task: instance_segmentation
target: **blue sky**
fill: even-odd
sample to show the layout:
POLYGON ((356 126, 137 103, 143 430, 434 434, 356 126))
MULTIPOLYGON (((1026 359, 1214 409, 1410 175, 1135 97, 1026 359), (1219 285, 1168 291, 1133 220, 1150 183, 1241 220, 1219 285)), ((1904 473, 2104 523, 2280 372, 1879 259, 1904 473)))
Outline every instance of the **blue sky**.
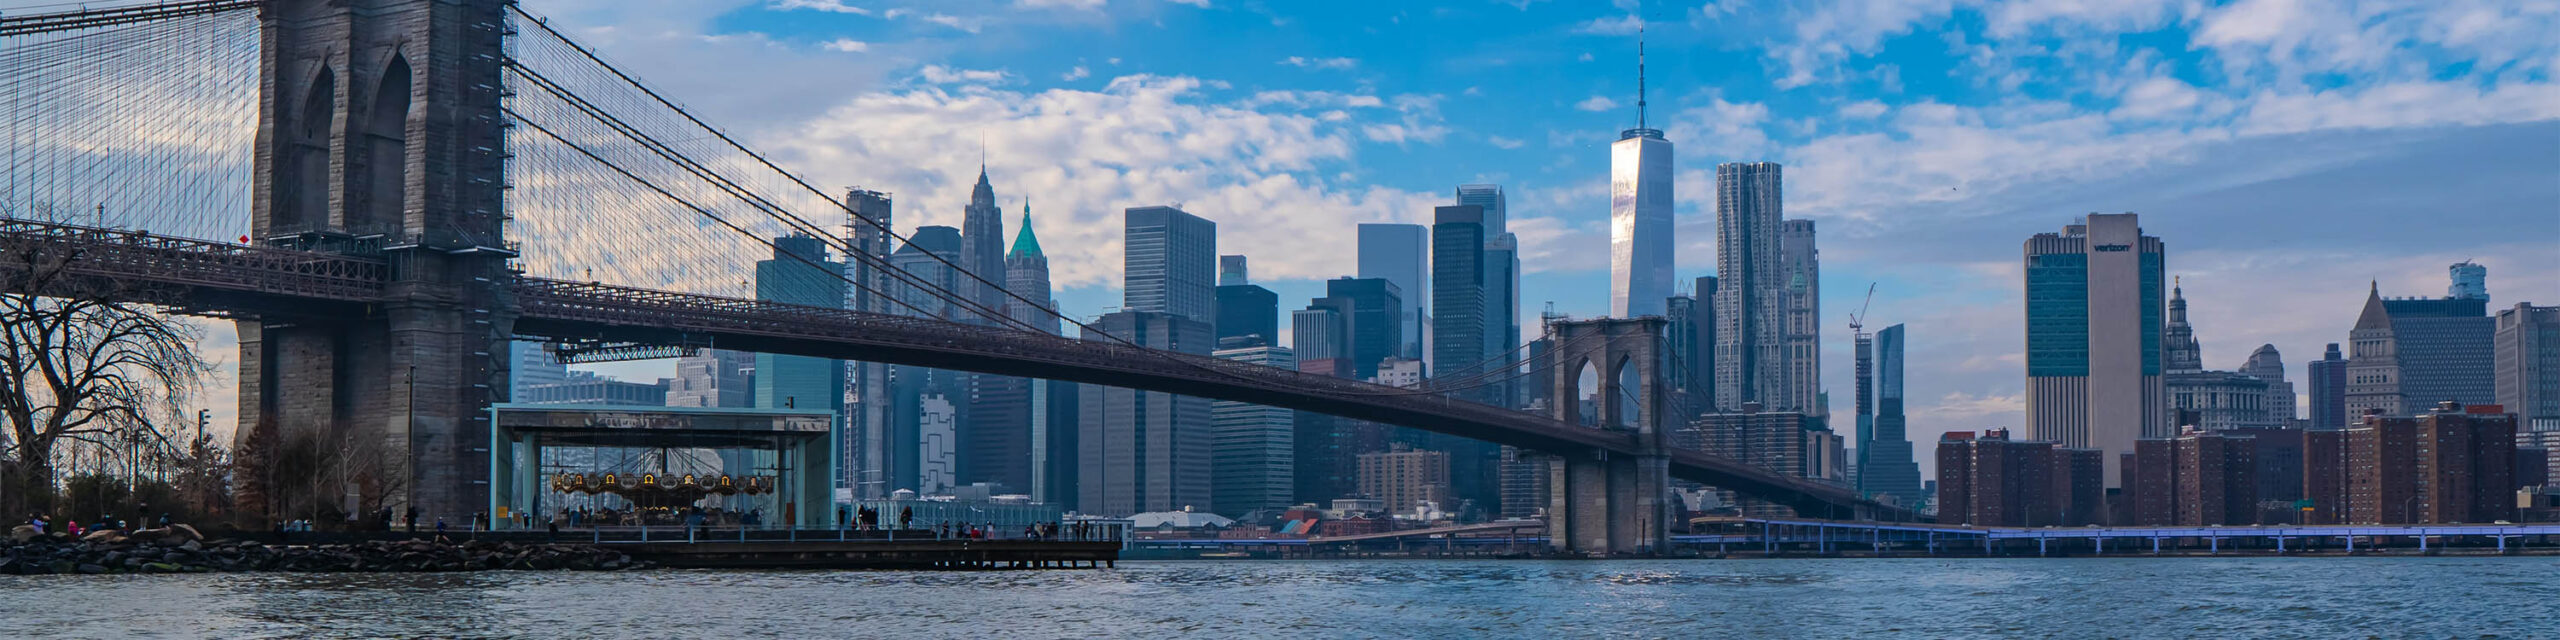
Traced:
POLYGON ((2445 265, 2468 257, 2490 266, 2493 305, 2560 300, 2560 294, 2560 3, 2096 0, 1863 0, 1839 3, 1476 1, 1426 3, 1107 0, 800 0, 700 2, 533 0, 528 7, 822 183, 881 187, 897 193, 901 224, 957 224, 984 140, 995 189, 1011 209, 1029 194, 1069 312, 1095 315, 1116 304, 1121 208, 1175 202, 1222 225, 1222 252, 1251 255, 1257 278, 1295 307, 1351 268, 1355 222, 1421 220, 1461 182, 1504 184, 1527 268, 1524 316, 1550 301, 1567 314, 1605 311, 1606 143, 1635 122, 1637 25, 1648 38, 1651 121, 1677 145, 1680 274, 1712 270, 1713 164, 1769 160, 1786 164, 1786 213, 1821 225, 1827 384, 1849 411, 1846 315, 1877 282, 1872 324, 1909 324, 1913 435, 2020 424, 2019 243, 2089 212, 2138 211, 2185 280, 2209 366, 2233 368, 2259 343, 2277 344, 2297 380, 2324 343, 2342 341, 2369 279, 2397 295, 2442 295, 2445 265))
MULTIPOLYGON (((1787 217, 1816 220, 1821 232, 1826 384, 1850 410, 1847 315, 1876 282, 1870 325, 1908 324, 1912 437, 2022 423, 2019 243, 2089 212, 2139 212, 2185 282, 2209 367, 2232 368, 2262 342, 2282 349, 2297 383, 2323 343, 2342 341, 2370 279, 2393 295, 2442 295, 2446 264, 2469 258, 2489 266, 2493 306, 2560 301, 2560 1, 2544 0, 1852 0, 1844 2, 1457 0, 1439 3, 1206 0, 526 0, 526 8, 822 187, 866 186, 896 193, 899 225, 957 224, 982 156, 1009 211, 1028 195, 1068 313, 1091 316, 1116 305, 1122 208, 1175 202, 1222 225, 1221 252, 1251 255, 1256 277, 1294 308, 1351 269, 1355 223, 1423 220, 1461 182, 1505 185, 1526 268, 1525 326, 1549 300, 1563 313, 1599 315, 1606 307, 1606 143, 1634 122, 1636 26, 1649 38, 1651 123, 1677 145, 1678 273, 1687 278, 1713 269, 1712 166, 1741 160, 1784 163, 1787 217)), ((629 378, 665 375, 663 364, 616 365, 629 378)))

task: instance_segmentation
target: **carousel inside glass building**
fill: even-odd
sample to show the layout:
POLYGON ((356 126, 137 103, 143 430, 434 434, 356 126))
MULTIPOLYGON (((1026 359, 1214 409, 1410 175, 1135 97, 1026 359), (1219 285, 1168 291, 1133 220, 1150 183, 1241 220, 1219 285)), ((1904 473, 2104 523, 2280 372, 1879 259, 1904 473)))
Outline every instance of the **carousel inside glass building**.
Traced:
POLYGON ((493 409, 492 514, 502 528, 734 527, 823 526, 830 524, 831 412, 759 409, 522 405, 499 405, 493 409))

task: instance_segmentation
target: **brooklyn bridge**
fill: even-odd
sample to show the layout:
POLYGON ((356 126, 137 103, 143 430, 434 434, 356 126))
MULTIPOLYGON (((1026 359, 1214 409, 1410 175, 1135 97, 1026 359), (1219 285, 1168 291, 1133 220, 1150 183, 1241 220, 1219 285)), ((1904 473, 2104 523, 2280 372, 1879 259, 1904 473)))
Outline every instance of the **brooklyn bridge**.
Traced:
MULTIPOLYGON (((178 313, 236 322, 240 423, 381 435, 406 460, 416 507, 433 514, 470 514, 489 502, 491 405, 508 401, 508 341, 549 341, 565 353, 641 352, 698 346, 1058 380, 1243 402, 1387 424, 1516 447, 1549 458, 1552 543, 1568 551, 1621 552, 1665 548, 1676 514, 1673 480, 1695 481, 1791 507, 1811 517, 1910 519, 1910 513, 1862 499, 1852 490, 1666 444, 1673 400, 1662 390, 1659 320, 1597 320, 1563 325, 1533 370, 1631 369, 1635 376, 1601 375, 1603 397, 1634 397, 1633 414, 1609 402, 1597 427, 1584 424, 1569 391, 1544 415, 1467 402, 1447 395, 1485 376, 1406 389, 1139 346, 1112 336, 1085 339, 903 315, 756 301, 741 288, 755 261, 776 256, 767 238, 794 233, 825 239, 844 255, 848 226, 894 233, 569 39, 567 30, 502 0, 205 0, 0 17, 0 84, 9 85, 7 175, 0 178, 0 285, 45 296, 107 291, 178 313)), ((963 308, 980 302, 894 270, 888 276, 963 308)))

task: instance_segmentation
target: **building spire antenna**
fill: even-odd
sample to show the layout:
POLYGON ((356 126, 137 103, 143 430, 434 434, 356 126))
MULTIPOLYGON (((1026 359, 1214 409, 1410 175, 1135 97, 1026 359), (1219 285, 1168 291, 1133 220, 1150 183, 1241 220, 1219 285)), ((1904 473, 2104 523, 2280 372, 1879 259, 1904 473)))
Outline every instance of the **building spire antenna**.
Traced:
POLYGON ((1646 114, 1647 108, 1645 79, 1645 32, 1646 26, 1640 19, 1639 26, 1639 129, 1649 128, 1647 122, 1646 114))

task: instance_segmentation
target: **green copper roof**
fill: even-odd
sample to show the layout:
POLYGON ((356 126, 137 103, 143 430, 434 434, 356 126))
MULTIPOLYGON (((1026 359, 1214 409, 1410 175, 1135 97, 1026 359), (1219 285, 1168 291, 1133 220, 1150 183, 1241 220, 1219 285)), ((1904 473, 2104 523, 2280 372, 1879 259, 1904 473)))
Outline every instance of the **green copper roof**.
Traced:
POLYGON ((1009 256, 1014 257, 1035 257, 1042 256, 1042 252, 1032 228, 1028 199, 1026 199, 1021 228, 1011 248, 1009 256))

